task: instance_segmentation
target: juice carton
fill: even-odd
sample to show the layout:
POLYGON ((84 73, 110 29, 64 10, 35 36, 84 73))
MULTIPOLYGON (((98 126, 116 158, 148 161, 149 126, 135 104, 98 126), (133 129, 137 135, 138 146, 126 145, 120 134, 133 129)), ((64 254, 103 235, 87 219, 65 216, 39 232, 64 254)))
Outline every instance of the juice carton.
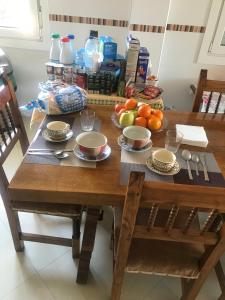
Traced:
POLYGON ((141 47, 139 53, 137 66, 136 81, 138 83, 145 83, 147 74, 149 59, 149 53, 146 47, 141 47))

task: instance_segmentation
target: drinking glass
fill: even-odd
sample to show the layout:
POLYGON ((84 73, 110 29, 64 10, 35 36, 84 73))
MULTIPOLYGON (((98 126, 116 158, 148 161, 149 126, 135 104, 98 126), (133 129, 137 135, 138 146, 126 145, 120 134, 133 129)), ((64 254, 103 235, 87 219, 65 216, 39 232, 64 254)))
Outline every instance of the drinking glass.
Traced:
POLYGON ((178 150, 183 138, 183 134, 180 132, 174 129, 175 130, 168 130, 166 134, 165 144, 165 148, 169 151, 176 153, 178 150))
POLYGON ((84 110, 80 112, 80 116, 81 128, 83 131, 92 131, 94 127, 95 117, 95 112, 91 110, 87 110, 89 109, 85 110, 84 110))

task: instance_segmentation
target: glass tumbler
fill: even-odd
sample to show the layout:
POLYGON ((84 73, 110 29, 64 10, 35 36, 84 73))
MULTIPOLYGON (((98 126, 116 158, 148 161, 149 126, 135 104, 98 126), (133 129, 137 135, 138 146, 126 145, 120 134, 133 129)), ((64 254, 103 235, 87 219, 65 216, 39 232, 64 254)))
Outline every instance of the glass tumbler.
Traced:
POLYGON ((167 150, 172 152, 175 153, 177 152, 179 148, 183 138, 183 134, 180 132, 174 129, 175 130, 168 130, 166 134, 165 145, 165 147, 167 150))
POLYGON ((80 117, 81 127, 82 131, 92 131, 94 127, 95 117, 95 112, 91 110, 86 109, 86 110, 81 111, 80 113, 80 117))

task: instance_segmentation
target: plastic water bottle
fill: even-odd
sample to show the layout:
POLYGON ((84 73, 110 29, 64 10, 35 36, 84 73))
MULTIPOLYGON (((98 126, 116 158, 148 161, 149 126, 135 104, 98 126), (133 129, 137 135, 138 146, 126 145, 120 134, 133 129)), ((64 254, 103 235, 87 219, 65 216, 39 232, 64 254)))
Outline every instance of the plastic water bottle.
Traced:
POLYGON ((75 63, 76 55, 75 46, 74 45, 75 35, 73 34, 68 34, 67 37, 68 37, 70 41, 70 45, 72 50, 73 56, 73 63, 75 63))
POLYGON ((76 50, 76 55, 75 64, 78 70, 79 69, 83 69, 85 67, 84 58, 85 49, 83 48, 79 49, 77 52, 76 50))
POLYGON ((68 65, 73 64, 73 55, 70 43, 70 39, 67 37, 65 37, 61 39, 61 46, 60 59, 60 63, 63 64, 68 65))
POLYGON ((61 50, 60 41, 60 35, 58 33, 54 33, 53 35, 52 33, 51 39, 52 37, 50 52, 50 61, 58 63, 59 61, 60 54, 61 50))
POLYGON ((90 31, 90 36, 85 45, 85 50, 84 57, 85 67, 89 73, 90 72, 92 73, 98 71, 98 61, 100 56, 99 53, 99 49, 98 32, 96 31, 90 31))

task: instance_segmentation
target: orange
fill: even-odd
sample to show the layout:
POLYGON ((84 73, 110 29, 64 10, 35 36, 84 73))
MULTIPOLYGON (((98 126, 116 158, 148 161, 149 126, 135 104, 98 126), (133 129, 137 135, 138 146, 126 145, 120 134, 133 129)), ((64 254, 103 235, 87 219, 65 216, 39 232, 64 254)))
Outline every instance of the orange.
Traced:
POLYGON ((146 127, 147 125, 147 119, 143 117, 137 117, 135 120, 134 125, 139 126, 146 127))
POLYGON ((145 104, 141 105, 138 109, 138 116, 141 117, 148 118, 151 114, 151 108, 148 104, 145 104))
POLYGON ((162 124, 161 120, 158 118, 154 116, 152 116, 152 117, 148 119, 148 128, 153 131, 156 130, 160 129, 162 124))
POLYGON ((133 99, 129 99, 125 102, 125 106, 127 110, 132 110, 136 108, 137 104, 137 100, 133 99))
POLYGON ((163 112, 160 110, 154 110, 153 113, 153 115, 160 119, 162 122, 163 118, 163 112))

